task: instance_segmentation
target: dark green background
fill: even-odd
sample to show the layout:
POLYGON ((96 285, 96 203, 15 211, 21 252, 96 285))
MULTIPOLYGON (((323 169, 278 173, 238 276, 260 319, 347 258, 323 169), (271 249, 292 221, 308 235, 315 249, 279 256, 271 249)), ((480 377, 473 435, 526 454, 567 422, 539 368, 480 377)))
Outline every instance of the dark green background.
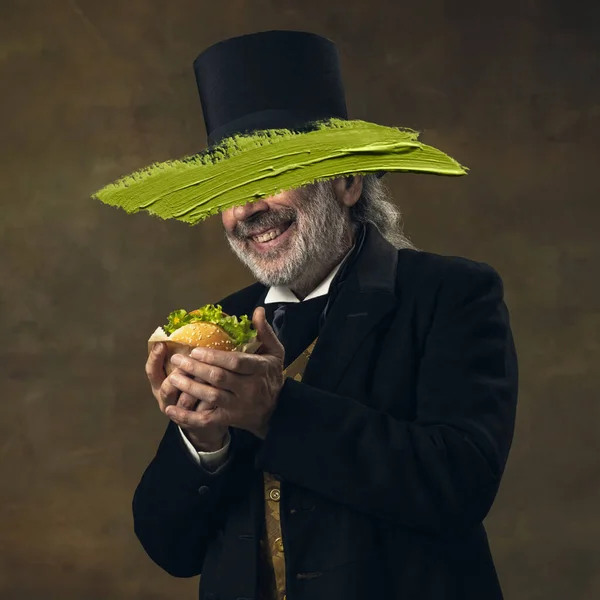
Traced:
POLYGON ((205 147, 205 133, 191 63, 204 47, 227 37, 273 28, 308 29, 332 38, 340 48, 350 117, 422 130, 422 140, 444 150, 472 169, 466 178, 388 174, 395 201, 405 212, 407 232, 420 248, 489 262, 503 275, 520 360, 521 380, 518 426, 502 489, 486 523, 506 599, 586 600, 600 597, 600 415, 599 182, 598 141, 600 114, 599 4, 595 2, 515 1, 494 2, 276 1, 55 0, 51 2, 1 0, 0 37, 0 147, 1 159, 0 266, 1 405, 0 420, 0 596, 5 600, 41 599, 195 599, 198 580, 176 580, 151 563, 134 536, 130 505, 135 486, 155 451, 167 423, 153 399, 144 372, 147 338, 170 311, 215 301, 253 281, 223 240, 219 216, 195 227, 142 214, 131 215, 88 199, 89 194, 120 176, 151 163, 183 156, 205 147))

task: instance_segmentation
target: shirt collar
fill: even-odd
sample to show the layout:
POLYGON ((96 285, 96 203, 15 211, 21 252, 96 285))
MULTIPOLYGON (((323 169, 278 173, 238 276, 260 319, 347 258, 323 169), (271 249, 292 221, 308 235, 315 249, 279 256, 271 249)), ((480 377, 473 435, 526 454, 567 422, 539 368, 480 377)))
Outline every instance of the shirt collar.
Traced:
MULTIPOLYGON (((339 263, 335 266, 329 274, 312 292, 305 297, 303 301, 307 300, 328 294, 332 281, 344 262, 352 252, 356 244, 355 243, 352 247, 339 263)), ((264 301, 265 304, 282 302, 300 302, 296 295, 292 292, 290 288, 286 286, 272 286, 269 290, 264 301)))

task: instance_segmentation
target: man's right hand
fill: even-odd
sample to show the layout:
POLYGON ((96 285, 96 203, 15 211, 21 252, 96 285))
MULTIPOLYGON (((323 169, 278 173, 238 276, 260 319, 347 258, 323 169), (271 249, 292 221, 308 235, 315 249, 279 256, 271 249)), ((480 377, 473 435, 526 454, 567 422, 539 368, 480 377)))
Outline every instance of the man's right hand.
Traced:
MULTIPOLYGON (((152 392, 159 405, 160 410, 165 414, 167 406, 177 406, 178 408, 199 413, 212 410, 210 404, 203 400, 194 397, 186 392, 182 392, 172 385, 166 375, 164 367, 166 352, 165 343, 156 343, 147 360, 145 370, 151 386, 152 392)), ((202 452, 212 452, 222 448, 229 428, 225 425, 205 424, 195 424, 187 426, 182 425, 181 427, 196 450, 202 452)), ((173 371, 187 377, 191 376, 180 368, 173 371)))

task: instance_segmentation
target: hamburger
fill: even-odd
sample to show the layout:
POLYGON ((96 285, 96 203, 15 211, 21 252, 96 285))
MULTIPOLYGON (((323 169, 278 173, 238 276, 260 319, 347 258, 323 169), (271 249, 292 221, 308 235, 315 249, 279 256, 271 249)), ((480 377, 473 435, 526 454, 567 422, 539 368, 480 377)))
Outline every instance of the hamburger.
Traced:
POLYGON ((164 343, 167 348, 167 354, 165 362, 165 368, 167 376, 175 369, 170 360, 174 354, 180 354, 188 356, 195 347, 204 347, 227 351, 235 351, 249 353, 255 353, 262 344, 256 340, 257 333, 247 315, 243 315, 239 318, 223 312, 221 305, 209 304, 187 313, 184 309, 175 310, 169 314, 166 325, 157 328, 148 340, 148 353, 152 352, 154 345, 159 342, 164 343))

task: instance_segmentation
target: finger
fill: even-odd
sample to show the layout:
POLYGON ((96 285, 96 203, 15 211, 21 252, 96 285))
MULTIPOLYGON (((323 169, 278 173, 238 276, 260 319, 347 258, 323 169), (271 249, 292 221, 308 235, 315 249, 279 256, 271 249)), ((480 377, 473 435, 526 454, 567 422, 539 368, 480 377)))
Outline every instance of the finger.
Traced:
POLYGON ((182 370, 198 381, 230 392, 239 387, 239 381, 236 380, 240 375, 224 368, 199 361, 194 358, 179 356, 174 363, 182 370))
POLYGON ((182 427, 206 427, 207 425, 222 424, 223 418, 219 411, 200 411, 202 412, 191 411, 178 406, 172 406, 167 413, 168 417, 178 425, 182 427))
MULTIPOLYGON (((164 412, 167 406, 176 404, 178 400, 181 390, 175 386, 173 384, 169 377, 166 377, 162 382, 158 391, 158 398, 160 409, 164 412)), ((178 375, 184 378, 188 378, 187 374, 179 369, 175 369, 170 375, 178 375)))
MULTIPOLYGON (((190 356, 191 358, 198 362, 214 366, 239 375, 249 375, 254 373, 259 369, 264 358, 260 356, 245 353, 237 351, 226 351, 203 347, 192 349, 190 356)), ((210 380, 211 384, 214 381, 210 380)))
POLYGON ((199 399, 193 396, 187 392, 181 392, 178 400, 176 406, 183 408, 187 410, 194 410, 198 412, 203 411, 210 410, 214 410, 216 408, 216 404, 208 402, 204 400, 199 399))
POLYGON ((148 357, 145 367, 145 371, 154 392, 155 391, 159 390, 166 375, 164 369, 164 362, 166 353, 164 344, 157 343, 148 357))
POLYGON ((257 341, 262 342, 261 351, 261 355, 268 354, 283 360, 285 352, 284 348, 271 326, 266 319, 265 307, 257 307, 254 311, 252 321, 253 325, 257 332, 257 341))
POLYGON ((202 400, 212 405, 224 401, 224 397, 231 394, 225 390, 210 385, 202 381, 198 381, 189 377, 183 376, 174 372, 168 377, 169 383, 182 392, 186 392, 191 396, 199 400, 202 400))
POLYGON ((186 392, 181 392, 177 401, 176 406, 183 408, 187 410, 195 410, 196 406, 200 401, 186 392))

